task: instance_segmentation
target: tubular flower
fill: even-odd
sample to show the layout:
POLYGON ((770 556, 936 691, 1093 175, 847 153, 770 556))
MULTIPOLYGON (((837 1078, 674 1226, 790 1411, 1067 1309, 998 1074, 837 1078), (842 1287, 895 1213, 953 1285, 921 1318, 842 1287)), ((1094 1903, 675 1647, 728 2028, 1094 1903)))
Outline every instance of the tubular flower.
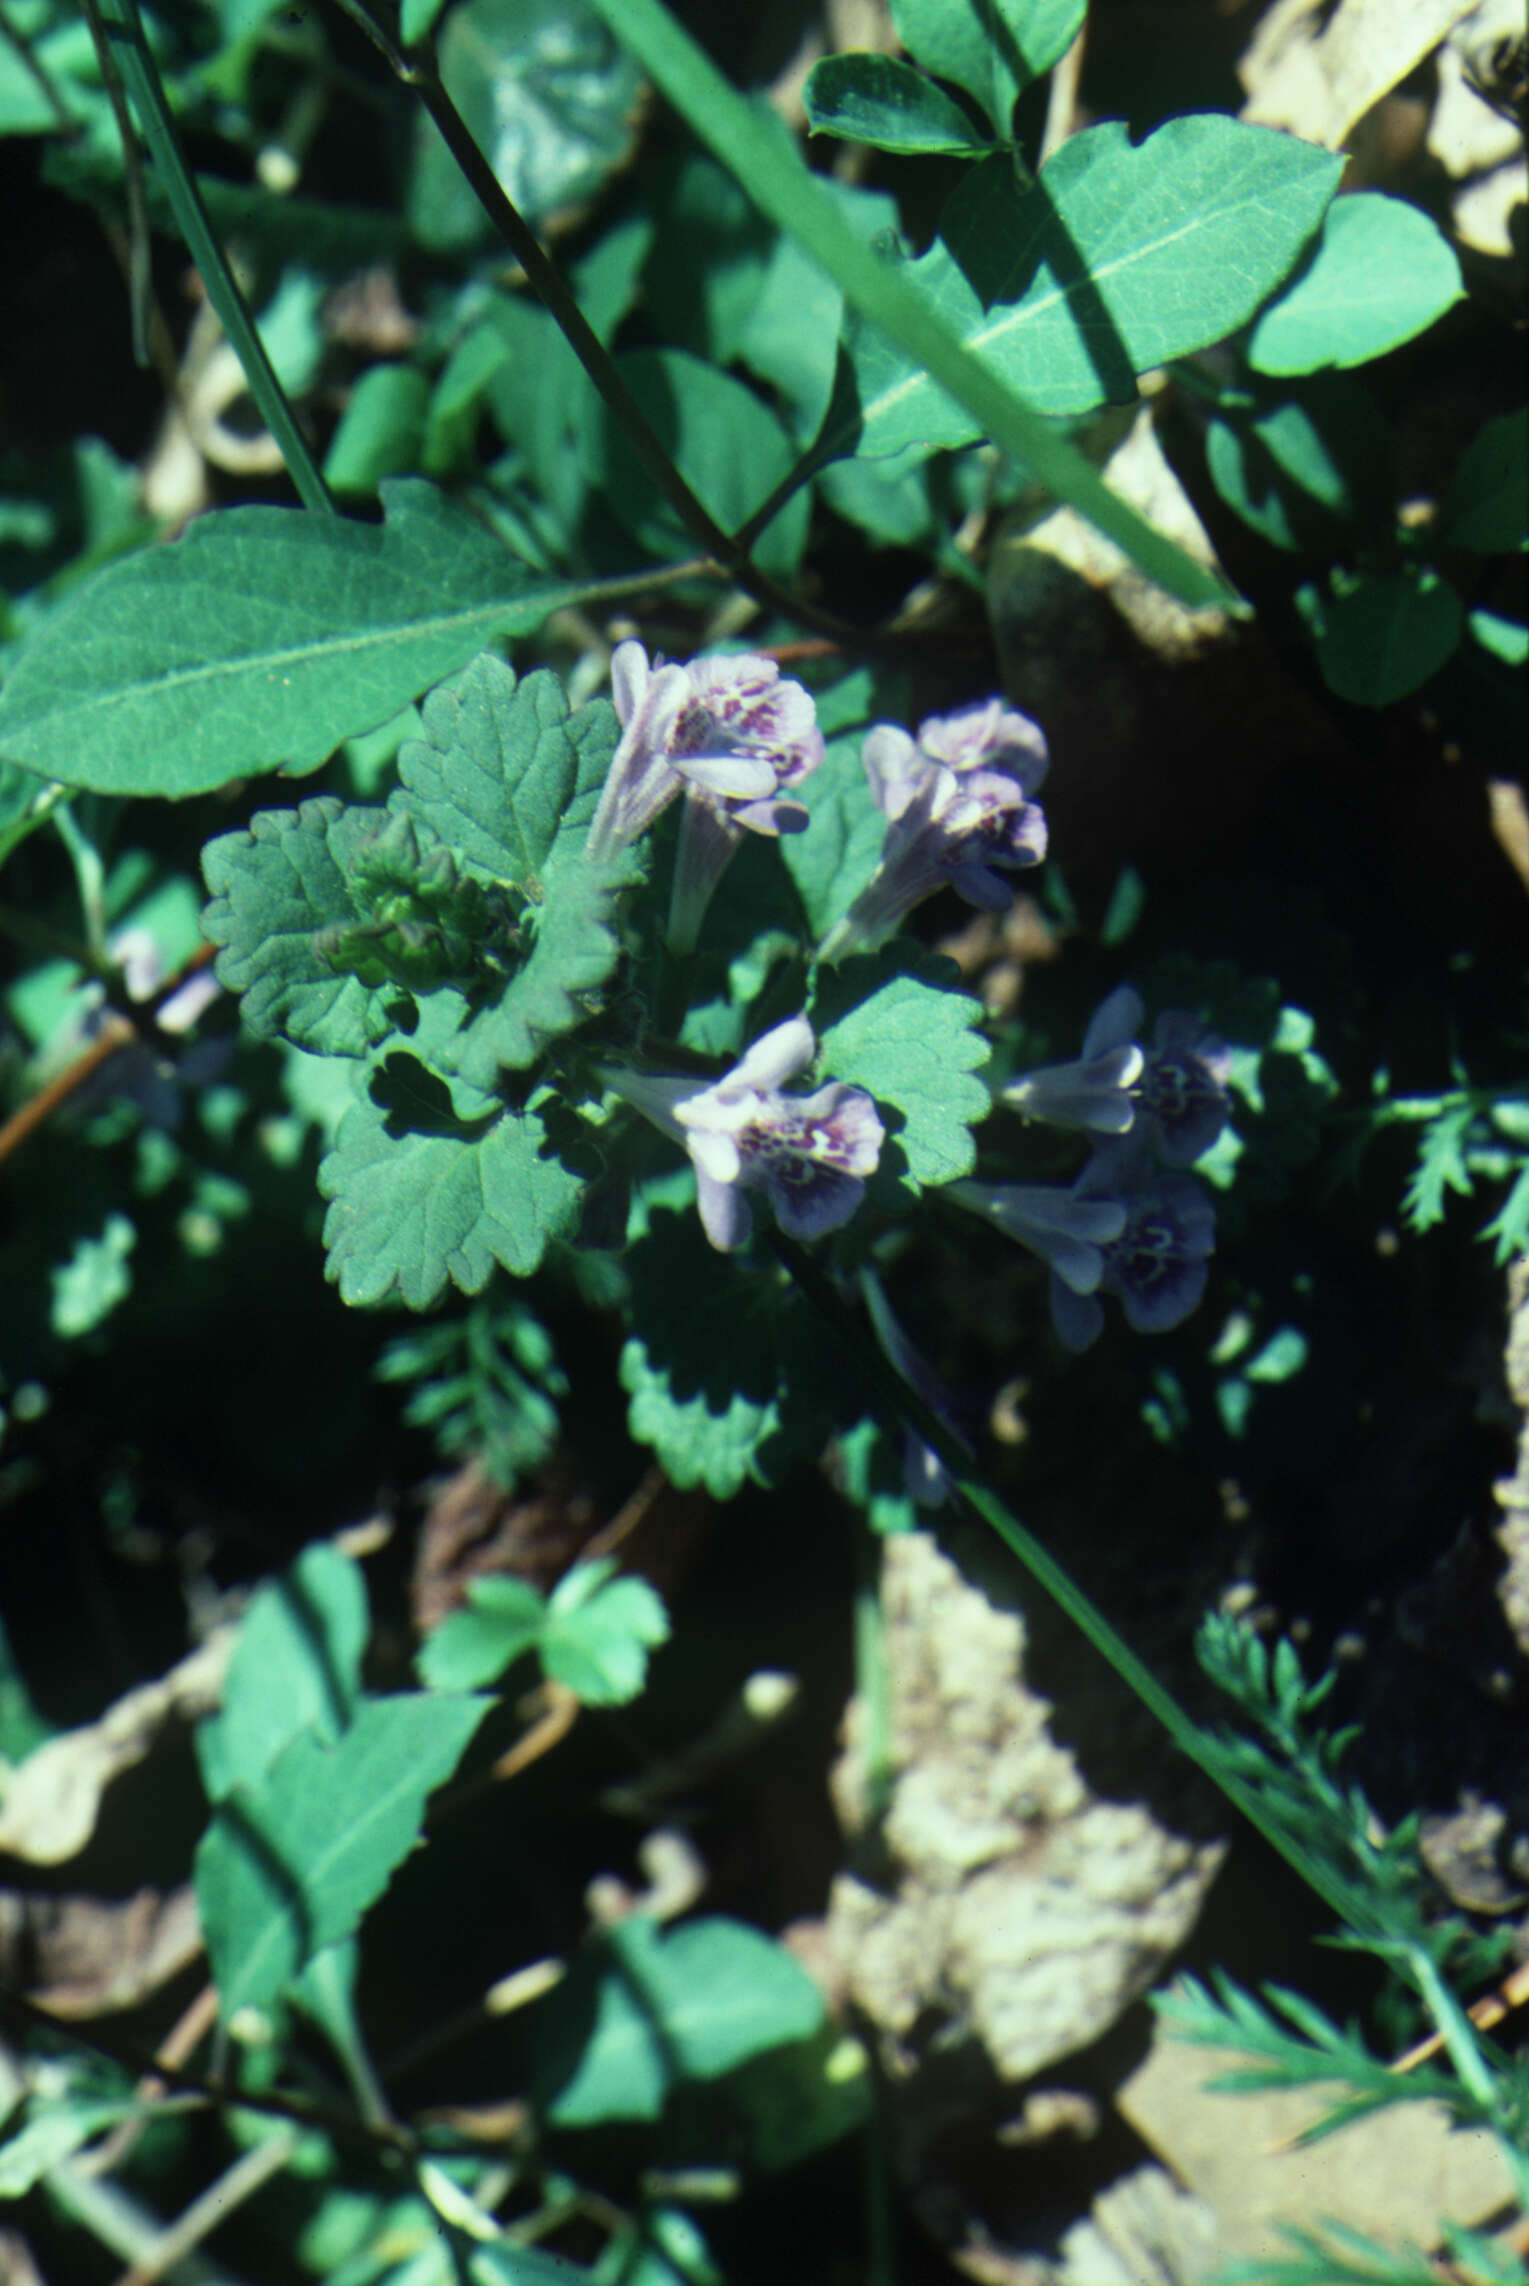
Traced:
POLYGON ((842 1225, 856 1212, 885 1135, 872 1098, 864 1090, 835 1081, 808 1096, 785 1095, 781 1084, 810 1065, 817 1046, 805 1016, 777 1026, 755 1042, 732 1072, 706 1089, 683 1077, 606 1070, 603 1075, 609 1085, 686 1148, 696 1171, 698 1208, 710 1243, 726 1252, 743 1246, 752 1232, 752 1210, 745 1191, 762 1188, 781 1228, 790 1236, 810 1240, 842 1225))
POLYGON ((1168 1010, 1159 1015, 1136 1093, 1144 1123, 1160 1160, 1169 1167, 1187 1168, 1215 1142, 1227 1120, 1230 1108, 1226 1085, 1231 1069, 1230 1053, 1218 1036, 1204 1029, 1196 1016, 1181 1010, 1168 1010))
POLYGON ((605 860, 645 832, 673 798, 685 792, 686 810, 670 928, 671 942, 688 931, 692 945, 713 886, 745 830, 771 835, 803 829, 809 815, 803 805, 785 798, 823 759, 813 700, 802 685, 781 677, 776 662, 749 654, 652 665, 642 644, 631 640, 618 646, 612 657, 612 697, 623 730, 586 843, 589 856, 605 860))
POLYGON ((913 907, 948 884, 982 910, 1007 911, 1013 894, 1002 873, 1038 863, 1047 850, 1044 813, 1028 796, 1046 775, 1045 739, 1035 725, 994 699, 955 715, 926 719, 916 739, 896 725, 877 724, 867 735, 861 752, 874 799, 888 820, 880 865, 823 950, 825 958, 884 941, 913 907))
POLYGON ((1003 1090, 1003 1100, 1021 1110, 1027 1117, 1061 1127, 1117 1136, 1130 1131, 1136 1115, 1131 1091, 1144 1070, 1143 1050, 1133 1037, 1141 1012, 1140 998, 1125 985, 1112 993, 1091 1018, 1079 1060, 1037 1068, 1003 1090))
MULTIPOLYGON (((1144 1146, 1134 1140, 1101 1146, 1074 1188, 1077 1197, 1107 1193, 1123 1210, 1123 1228, 1103 1249, 1104 1267, 1098 1290, 1116 1294, 1129 1325, 1137 1332, 1165 1332, 1191 1314, 1202 1298, 1214 1243, 1214 1209, 1202 1186, 1186 1171, 1156 1168, 1144 1146)), ((1103 1328, 1103 1310, 1096 1293, 1083 1293, 1053 1272, 1051 1311, 1059 1337, 1070 1350, 1087 1348, 1103 1328)))
POLYGON ((949 1185, 945 1196, 983 1216, 1049 1264, 1056 1278, 1076 1295, 1091 1295, 1105 1278, 1106 1248, 1121 1236, 1127 1224, 1127 1209, 1120 1199, 1082 1195, 1081 1185, 1018 1185, 966 1180, 949 1185))

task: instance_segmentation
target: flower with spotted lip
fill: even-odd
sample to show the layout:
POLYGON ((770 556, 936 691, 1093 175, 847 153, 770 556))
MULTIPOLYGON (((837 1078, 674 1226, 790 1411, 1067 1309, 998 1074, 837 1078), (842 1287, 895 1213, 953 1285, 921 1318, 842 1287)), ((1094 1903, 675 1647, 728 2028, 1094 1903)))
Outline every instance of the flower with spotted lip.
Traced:
POLYGON ((601 1077, 656 1125, 684 1144, 696 1170, 698 1208, 709 1240, 723 1252, 746 1245, 753 1226, 748 1190, 762 1189, 782 1230, 794 1238, 813 1239, 849 1221, 863 1198, 866 1178, 875 1170, 885 1132, 872 1098, 862 1089, 834 1081, 808 1096, 786 1095, 782 1084, 809 1066, 816 1052, 815 1037, 804 1015, 779 1025, 756 1041, 733 1070, 707 1088, 683 1077, 606 1069, 601 1077))
POLYGON ((776 661, 749 654, 652 664, 642 644, 631 640, 616 647, 611 666, 613 701, 623 729, 586 843, 589 856, 606 860, 640 836, 682 791, 685 803, 668 933, 672 950, 692 950, 715 883, 746 831, 775 836, 804 829, 809 815, 804 805, 786 797, 824 758, 813 699, 802 685, 781 676, 776 661))
POLYGON ((1082 1293, 1054 1269, 1051 1290, 1052 1318, 1063 1344, 1076 1352, 1089 1346, 1103 1329, 1104 1314, 1097 1292, 1111 1292, 1119 1299, 1128 1324, 1137 1332, 1165 1332, 1188 1318, 1202 1298, 1214 1245, 1215 1216, 1209 1196, 1193 1176, 1181 1169, 1155 1165, 1144 1137, 1132 1137, 1100 1146, 1073 1188, 1078 1200, 1106 1199, 1123 1210, 1122 1227, 1103 1247, 1103 1272, 1096 1291, 1082 1293))

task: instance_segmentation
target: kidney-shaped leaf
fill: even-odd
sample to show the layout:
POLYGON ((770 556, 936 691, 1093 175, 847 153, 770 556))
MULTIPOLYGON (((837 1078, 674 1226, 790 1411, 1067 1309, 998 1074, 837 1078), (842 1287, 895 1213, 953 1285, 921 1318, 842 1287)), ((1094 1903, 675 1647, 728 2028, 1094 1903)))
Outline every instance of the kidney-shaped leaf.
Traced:
MULTIPOLYGON (((1120 122, 1088 129, 1066 142, 1027 189, 1017 184, 1011 160, 999 154, 972 171, 950 200, 934 247, 905 272, 952 330, 1038 413, 1067 416, 1132 398, 1138 373, 1218 340, 1246 322, 1289 273, 1320 221, 1341 172, 1342 160, 1283 134, 1213 114, 1174 118, 1137 146, 1120 122)), ((847 335, 854 385, 830 417, 823 449, 880 455, 911 445, 960 447, 981 434, 972 417, 871 327, 855 321, 847 335)))
POLYGON ((1257 321, 1247 355, 1252 368, 1272 376, 1350 367, 1379 356, 1426 329, 1463 294, 1459 262, 1433 220, 1406 201, 1373 193, 1358 193, 1335 201, 1325 217, 1320 243, 1304 272, 1257 321))
POLYGON ((512 559, 482 528, 419 479, 384 485, 387 521, 380 527, 295 509, 255 506, 212 513, 193 524, 182 540, 120 560, 83 584, 22 649, 0 695, 0 757, 66 783, 118 794, 191 795, 247 774, 316 768, 344 738, 375 727, 474 656, 492 636, 528 632, 578 590, 521 578, 512 559))

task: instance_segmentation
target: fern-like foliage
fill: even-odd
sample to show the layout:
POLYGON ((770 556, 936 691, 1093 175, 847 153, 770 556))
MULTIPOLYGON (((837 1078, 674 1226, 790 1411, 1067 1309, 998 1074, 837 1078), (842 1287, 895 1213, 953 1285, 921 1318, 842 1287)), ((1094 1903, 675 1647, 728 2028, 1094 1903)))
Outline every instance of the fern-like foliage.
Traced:
POLYGON ((477 1455, 492 1477, 507 1490, 548 1458, 560 1428, 557 1404, 568 1386, 546 1329, 523 1302, 488 1295, 463 1312, 419 1324, 387 1345, 376 1368, 379 1379, 414 1384, 403 1413, 409 1424, 431 1430, 442 1458, 454 1461, 477 1455))
POLYGON ((1473 1198, 1479 1185, 1504 1186, 1498 1210, 1480 1230, 1480 1239, 1493 1244, 1499 1268, 1529 1247, 1529 1095, 1522 1090, 1463 1087, 1439 1095, 1390 1098, 1362 1116, 1361 1126, 1334 1161, 1333 1176, 1352 1174, 1372 1138, 1388 1126, 1410 1125, 1416 1128, 1416 1160, 1403 1194, 1403 1215, 1409 1229, 1419 1235, 1444 1223, 1450 1197, 1473 1198))

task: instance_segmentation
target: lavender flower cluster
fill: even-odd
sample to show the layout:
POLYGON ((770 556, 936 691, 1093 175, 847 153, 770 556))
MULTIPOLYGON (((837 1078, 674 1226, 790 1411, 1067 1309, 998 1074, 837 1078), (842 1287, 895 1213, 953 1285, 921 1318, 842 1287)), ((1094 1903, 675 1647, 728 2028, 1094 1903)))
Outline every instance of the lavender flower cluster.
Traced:
MULTIPOLYGON (((1004 1094, 1027 1117, 1095 1136, 1093 1156, 1071 1187, 966 1181, 948 1194, 1033 1250, 1051 1267, 1051 1313, 1064 1344, 1086 1348, 1104 1324, 1100 1293, 1115 1293, 1132 1328, 1161 1331, 1188 1316, 1203 1292, 1215 1226, 1210 1200, 1187 1169, 1218 1136, 1227 1115, 1227 1053, 1190 1013, 1167 1011, 1143 1047, 1140 996, 1123 986, 1093 1016, 1078 1060, 1030 1072, 1004 1094)), ((692 951, 710 898, 745 831, 775 836, 804 830, 810 813, 793 795, 825 756, 811 695, 768 658, 750 655, 654 664, 638 642, 614 651, 611 684, 622 733, 587 841, 590 857, 604 861, 646 832, 672 800, 684 802, 667 936, 673 953, 692 951)), ((1035 725, 996 697, 919 726, 874 725, 861 750, 872 797, 887 822, 879 866, 817 954, 824 961, 882 944, 918 904, 947 885, 985 911, 1006 911, 1013 895, 1005 875, 1035 865, 1046 853, 1046 818, 1033 798, 1049 767, 1045 738, 1035 725)), ((723 1251, 746 1245, 753 1226, 749 1192, 761 1192, 787 1234, 814 1239, 850 1220, 878 1163, 885 1130, 867 1091, 834 1081, 805 1096, 784 1091, 816 1059, 817 1043, 804 1013, 764 1034, 725 1077, 707 1086, 681 1074, 607 1066, 604 1082, 686 1149, 695 1169, 699 1210, 710 1242, 723 1251)), ((870 1311, 884 1342, 892 1317, 881 1300, 870 1311)))
POLYGON ((1100 1292, 1115 1294, 1133 1330, 1164 1331, 1190 1315, 1202 1296, 1214 1243, 1214 1213, 1208 1194, 1187 1169, 1216 1141, 1227 1119, 1230 1058, 1222 1042, 1187 1011, 1169 1010, 1159 1016, 1148 1048, 1137 1040, 1144 1006, 1133 988, 1122 985, 1093 1014, 1078 1060, 1035 1070, 1004 1091, 1004 1099, 1030 1118, 1099 1137, 1088 1163, 1072 1186, 964 1182, 952 1185, 948 1195, 989 1220, 1048 1262, 1052 1318, 1062 1342, 1075 1351, 1090 1346, 1104 1326, 1100 1292))

